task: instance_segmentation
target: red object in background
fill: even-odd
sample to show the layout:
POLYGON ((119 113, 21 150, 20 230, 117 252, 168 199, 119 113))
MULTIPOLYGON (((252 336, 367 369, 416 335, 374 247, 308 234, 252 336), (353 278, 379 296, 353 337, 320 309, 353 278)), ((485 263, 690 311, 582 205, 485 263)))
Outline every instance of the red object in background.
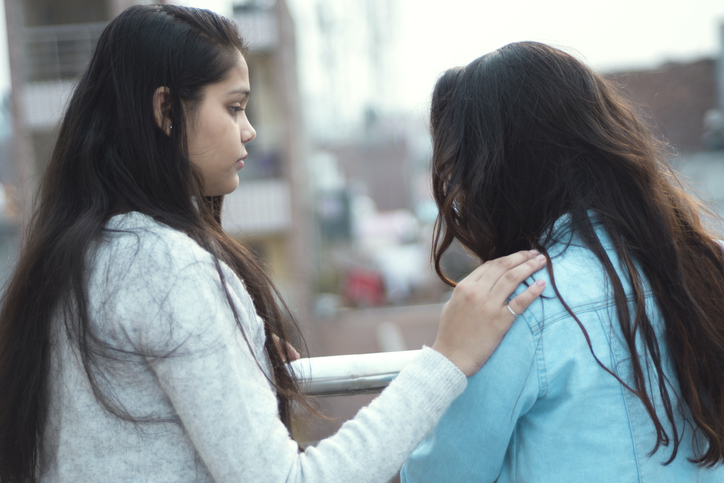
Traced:
POLYGON ((375 271, 362 269, 353 269, 346 273, 343 289, 343 295, 346 301, 353 306, 366 307, 382 306, 385 302, 385 297, 384 282, 381 274, 375 271))

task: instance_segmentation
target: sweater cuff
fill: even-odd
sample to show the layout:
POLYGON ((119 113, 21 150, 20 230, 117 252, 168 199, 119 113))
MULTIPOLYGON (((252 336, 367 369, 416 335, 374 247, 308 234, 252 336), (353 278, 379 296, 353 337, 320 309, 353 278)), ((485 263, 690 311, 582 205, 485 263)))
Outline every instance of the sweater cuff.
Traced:
POLYGON ((433 349, 425 346, 420 353, 399 375, 391 384, 406 386, 404 391, 415 392, 420 392, 419 396, 425 398, 433 413, 442 415, 453 401, 463 392, 467 385, 467 377, 449 359, 433 349))

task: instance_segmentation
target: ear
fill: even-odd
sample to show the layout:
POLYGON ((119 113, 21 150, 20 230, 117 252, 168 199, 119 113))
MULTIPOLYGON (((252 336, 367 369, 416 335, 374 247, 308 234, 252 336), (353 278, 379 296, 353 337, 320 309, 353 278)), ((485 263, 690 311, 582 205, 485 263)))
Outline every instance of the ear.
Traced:
POLYGON ((170 115, 171 115, 172 104, 170 92, 169 88, 165 86, 162 86, 157 88, 153 95, 153 105, 155 120, 157 125, 166 135, 170 135, 172 127, 170 115))

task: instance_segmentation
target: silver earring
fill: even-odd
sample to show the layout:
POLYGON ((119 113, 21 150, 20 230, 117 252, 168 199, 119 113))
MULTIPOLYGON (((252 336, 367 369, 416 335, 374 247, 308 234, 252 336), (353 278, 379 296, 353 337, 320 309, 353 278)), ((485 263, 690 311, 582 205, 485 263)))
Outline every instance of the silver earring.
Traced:
POLYGON ((169 129, 173 129, 173 126, 171 125, 170 124, 169 129))

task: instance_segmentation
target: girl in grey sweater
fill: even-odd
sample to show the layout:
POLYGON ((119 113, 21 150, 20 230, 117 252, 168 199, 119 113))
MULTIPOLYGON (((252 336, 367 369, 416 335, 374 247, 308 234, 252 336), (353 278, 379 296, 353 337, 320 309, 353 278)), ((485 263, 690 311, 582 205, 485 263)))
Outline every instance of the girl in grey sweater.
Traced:
POLYGON ((514 320, 543 291, 537 283, 507 303, 518 284, 544 265, 536 252, 523 252, 485 263, 459 284, 444 309, 437 339, 373 402, 332 437, 302 452, 289 434, 292 404, 306 404, 286 363, 287 329, 273 287, 251 254, 221 229, 220 216, 222 197, 236 189, 247 145, 256 135, 244 112, 251 91, 243 44, 233 23, 208 11, 161 5, 131 7, 108 25, 68 105, 16 270, 3 299, 0 327, 0 481, 273 481, 387 481, 466 385, 466 379, 483 365, 514 320))

